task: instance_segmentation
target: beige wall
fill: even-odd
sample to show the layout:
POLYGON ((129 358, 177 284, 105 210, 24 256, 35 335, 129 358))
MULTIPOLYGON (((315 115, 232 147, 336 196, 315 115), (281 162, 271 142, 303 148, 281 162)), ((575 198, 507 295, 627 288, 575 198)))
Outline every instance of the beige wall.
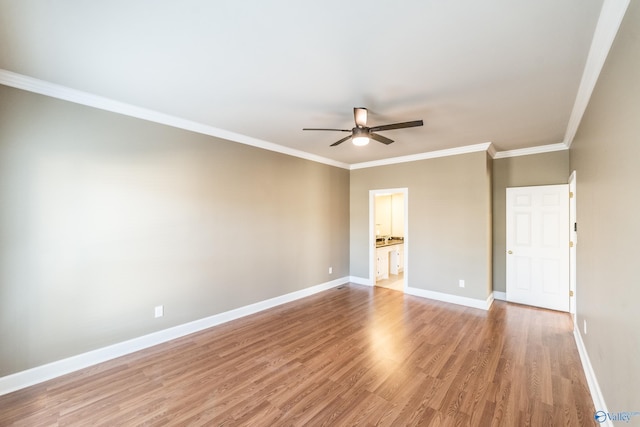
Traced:
POLYGON ((308 161, 0 86, 0 377, 12 373, 125 340, 349 275, 349 171, 308 161), (154 320, 153 307, 163 303, 166 316, 154 320))
POLYGON ((493 160, 493 290, 502 292, 506 292, 506 188, 513 187, 560 184, 567 183, 570 174, 569 167, 569 154, 568 150, 500 159, 493 160))
MULTIPOLYGON (((577 263, 577 322, 609 411, 640 411, 640 282, 638 278, 638 243, 640 239, 640 191, 638 185, 640 181, 640 3, 632 1, 603 69, 570 151, 571 168, 577 171, 577 218, 578 226, 577 263), (586 335, 583 330, 584 321, 588 322, 586 335)), ((639 425, 640 417, 634 417, 632 424, 639 425)))
POLYGON ((485 300, 491 291, 491 234, 490 163, 485 152, 467 154, 356 170, 351 171, 351 189, 350 193, 351 219, 350 225, 351 245, 350 259, 352 276, 369 278, 369 191, 379 189, 408 188, 408 229, 405 235, 407 239, 408 272, 408 286, 416 288, 485 300), (459 279, 464 279, 467 285, 464 289, 458 286, 459 279))

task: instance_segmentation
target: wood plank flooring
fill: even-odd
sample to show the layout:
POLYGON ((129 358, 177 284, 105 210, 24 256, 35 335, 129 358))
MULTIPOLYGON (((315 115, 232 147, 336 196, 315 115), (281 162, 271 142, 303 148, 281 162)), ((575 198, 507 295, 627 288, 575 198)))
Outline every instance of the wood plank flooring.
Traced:
POLYGON ((162 425, 333 426, 354 425, 513 426, 595 426, 593 407, 574 341, 570 315, 496 301, 489 312, 418 298, 388 289, 347 285, 77 372, 0 397, 0 426, 95 426, 162 425))

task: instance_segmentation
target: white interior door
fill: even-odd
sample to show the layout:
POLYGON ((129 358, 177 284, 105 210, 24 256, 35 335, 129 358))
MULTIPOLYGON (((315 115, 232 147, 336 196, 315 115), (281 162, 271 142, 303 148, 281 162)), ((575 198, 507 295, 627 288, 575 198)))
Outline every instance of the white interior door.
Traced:
POLYGON ((507 301, 569 312, 569 190, 567 184, 546 186, 507 188, 507 273, 506 296, 507 301))

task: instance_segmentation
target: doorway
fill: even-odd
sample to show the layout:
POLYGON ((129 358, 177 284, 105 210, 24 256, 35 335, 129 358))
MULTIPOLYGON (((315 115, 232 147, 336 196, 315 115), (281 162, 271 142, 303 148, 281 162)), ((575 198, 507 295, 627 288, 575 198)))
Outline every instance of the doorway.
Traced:
POLYGON ((403 188, 370 190, 369 195, 369 249, 369 277, 372 285, 404 292, 407 286, 408 278, 408 188, 403 188))

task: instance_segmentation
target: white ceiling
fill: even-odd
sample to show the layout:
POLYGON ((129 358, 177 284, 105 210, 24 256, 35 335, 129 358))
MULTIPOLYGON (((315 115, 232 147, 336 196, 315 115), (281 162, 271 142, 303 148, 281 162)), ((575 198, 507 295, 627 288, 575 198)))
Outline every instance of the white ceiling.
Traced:
POLYGON ((404 1, 198 0, 115 0, 100 2, 81 0, 0 0, 0 68, 27 76, 217 128, 349 164, 491 142, 499 152, 564 142, 603 0, 408 0, 404 1), (302 132, 303 127, 352 128, 355 106, 370 108, 369 125, 424 119, 424 127, 383 132, 397 142, 389 146, 374 142, 363 148, 346 143, 334 148, 329 145, 347 134, 328 132, 302 132))

